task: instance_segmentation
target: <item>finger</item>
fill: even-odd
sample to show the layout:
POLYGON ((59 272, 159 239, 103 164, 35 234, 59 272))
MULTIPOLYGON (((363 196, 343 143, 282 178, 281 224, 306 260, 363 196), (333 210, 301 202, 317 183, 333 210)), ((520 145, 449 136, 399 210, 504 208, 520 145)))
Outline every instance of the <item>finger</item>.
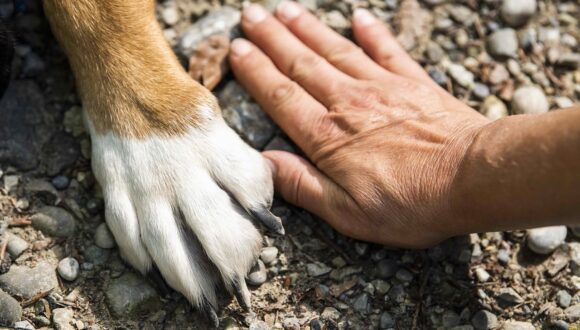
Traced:
POLYGON ((341 187, 332 181, 306 160, 300 157, 290 153, 282 151, 267 151, 262 154, 272 162, 275 169, 274 174, 273 172, 275 189, 284 199, 290 203, 308 210, 321 217, 340 232, 347 233, 354 232, 345 216, 338 216, 336 213, 340 202, 349 198, 341 187))
POLYGON ((364 9, 356 9, 353 15, 353 33, 358 43, 373 60, 389 71, 408 78, 421 81, 433 86, 437 86, 419 64, 413 60, 405 50, 400 45, 385 25, 374 17, 370 12, 364 9))
POLYGON ((373 79, 384 78, 390 74, 366 55, 362 49, 333 30, 321 22, 314 16, 297 3, 283 0, 277 8, 276 13, 276 17, 295 35, 307 46, 323 57, 330 63, 346 74, 358 79, 373 79))
POLYGON ((329 106, 332 102, 332 97, 338 94, 350 80, 348 76, 337 69, 305 45, 275 18, 259 5, 251 5, 244 10, 241 23, 244 31, 248 38, 270 57, 280 71, 296 82, 323 104, 329 106))
POLYGON ((325 121, 327 109, 294 82, 280 72, 268 57, 248 41, 241 39, 235 39, 231 46, 230 61, 232 69, 237 78, 262 107, 272 118, 306 154, 310 155, 319 138, 317 124, 325 121))

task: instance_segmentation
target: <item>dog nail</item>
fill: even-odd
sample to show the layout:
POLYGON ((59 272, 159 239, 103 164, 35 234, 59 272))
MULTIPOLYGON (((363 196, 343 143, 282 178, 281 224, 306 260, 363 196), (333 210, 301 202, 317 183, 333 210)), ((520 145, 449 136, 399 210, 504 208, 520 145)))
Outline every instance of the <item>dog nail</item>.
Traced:
POLYGON ((247 41, 243 39, 238 38, 233 41, 231 45, 231 50, 234 55, 239 56, 244 56, 250 52, 252 48, 251 44, 247 41))
POLYGON ((375 22, 375 18, 368 10, 360 8, 359 8, 354 11, 354 12, 353 16, 354 20, 358 25, 362 26, 366 26, 370 25, 375 22))
POLYGON ((262 21, 267 17, 267 13, 265 9, 261 6, 256 4, 253 4, 244 9, 243 13, 243 17, 247 20, 252 23, 258 23, 262 21))
POLYGON ((240 306, 247 312, 251 311, 251 295, 248 289, 244 278, 241 277, 234 280, 233 284, 234 288, 234 294, 240 306))
POLYGON ((277 12, 280 18, 285 21, 289 21, 297 17, 301 12, 301 7, 297 4, 294 2, 286 1, 282 1, 278 6, 277 8, 277 12))
POLYGON ((280 218, 271 213, 267 208, 262 208, 258 210, 250 210, 251 215, 258 220, 264 224, 267 228, 280 235, 284 235, 285 231, 280 218))
POLYGON ((219 327, 219 319, 216 312, 215 308, 208 302, 206 301, 204 304, 203 309, 208 320, 212 325, 215 330, 219 327))

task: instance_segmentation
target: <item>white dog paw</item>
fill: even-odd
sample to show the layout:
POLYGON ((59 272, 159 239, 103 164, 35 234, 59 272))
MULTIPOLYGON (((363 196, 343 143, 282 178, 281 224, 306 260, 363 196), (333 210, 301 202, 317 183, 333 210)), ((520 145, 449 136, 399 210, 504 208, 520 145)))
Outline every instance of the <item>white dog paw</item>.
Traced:
POLYGON ((218 287, 224 287, 237 298, 242 307, 250 308, 250 295, 245 282, 245 276, 256 261, 261 245, 261 235, 250 220, 252 216, 277 233, 284 234, 281 220, 269 212, 273 195, 273 188, 270 168, 262 156, 243 142, 221 119, 217 118, 201 129, 192 128, 187 134, 176 137, 149 137, 141 139, 122 137, 109 133, 102 135, 92 133, 93 159, 93 170, 103 189, 106 220, 125 259, 144 274, 157 267, 167 284, 184 295, 193 305, 203 310, 216 322, 217 296, 218 287))

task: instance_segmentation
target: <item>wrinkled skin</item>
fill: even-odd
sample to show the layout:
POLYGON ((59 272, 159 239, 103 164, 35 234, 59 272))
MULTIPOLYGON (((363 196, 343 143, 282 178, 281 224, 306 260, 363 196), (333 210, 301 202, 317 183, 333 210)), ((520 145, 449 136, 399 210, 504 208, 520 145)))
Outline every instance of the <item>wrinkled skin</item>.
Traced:
POLYGON ((429 246, 461 231, 449 220, 457 218, 451 196, 453 182, 468 148, 489 120, 459 101, 435 84, 428 75, 397 43, 386 27, 362 9, 354 13, 353 31, 360 48, 331 30, 297 4, 284 2, 272 17, 255 4, 244 11, 242 26, 249 40, 234 40, 230 62, 237 77, 269 114, 304 152, 308 160, 283 151, 270 151, 263 153, 274 164, 276 190, 288 201, 311 211, 323 218, 342 233, 357 238, 393 246, 419 248, 429 246))

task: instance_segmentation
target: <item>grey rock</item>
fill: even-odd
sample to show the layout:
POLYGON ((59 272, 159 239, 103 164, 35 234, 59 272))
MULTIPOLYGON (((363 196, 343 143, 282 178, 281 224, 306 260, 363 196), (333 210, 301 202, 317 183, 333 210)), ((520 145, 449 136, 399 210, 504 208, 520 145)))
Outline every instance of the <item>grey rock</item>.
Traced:
POLYGON ((406 269, 402 268, 396 272, 395 276, 399 281, 408 283, 412 281, 414 276, 413 275, 411 272, 406 269))
POLYGON ((461 86, 467 88, 472 88, 474 84, 474 75, 463 66, 459 64, 453 64, 453 63, 448 66, 447 71, 451 78, 461 86))
POLYGON ((405 301, 407 297, 407 293, 402 285, 395 285, 389 290, 388 297, 393 301, 400 304, 405 302, 405 301))
POLYGON ((67 211, 58 207, 46 206, 42 208, 35 214, 31 217, 32 225, 37 229, 48 235, 56 237, 66 237, 70 236, 75 232, 76 222, 73 216, 67 211))
POLYGON ((536 329, 532 323, 526 322, 510 320, 502 324, 501 329, 502 330, 534 330, 536 329))
POLYGON ((257 262, 250 271, 250 272, 247 277, 247 282, 251 285, 258 286, 264 283, 267 279, 267 275, 266 268, 264 264, 261 260, 258 260, 257 262))
POLYGON ((106 223, 101 223, 97 228, 96 230, 94 240, 95 238, 95 245, 101 248, 106 249, 110 249, 116 246, 115 240, 106 223))
POLYGON ((21 72, 22 76, 27 78, 36 76, 44 71, 46 67, 46 65, 42 58, 37 54, 33 52, 28 52, 24 58, 22 63, 21 72))
POLYGON ((308 276, 317 277, 322 276, 327 274, 331 272, 332 268, 331 268, 326 265, 322 263, 310 263, 306 265, 307 269, 307 273, 310 275, 308 276))
POLYGON ((323 311, 320 315, 321 319, 325 320, 329 320, 336 321, 341 317, 341 313, 336 309, 332 307, 325 307, 323 311))
POLYGON ((559 28, 544 27, 539 29, 538 38, 540 42, 547 46, 555 46, 559 44, 560 40, 560 32, 559 28))
POLYGON ((509 251, 504 249, 500 249, 499 251, 498 249, 497 257, 498 261, 504 265, 506 265, 509 263, 510 259, 510 253, 509 251))
POLYGON ((9 192, 14 191, 15 191, 18 186, 20 182, 20 177, 17 175, 5 175, 4 178, 4 189, 9 192))
POLYGON ((65 308, 58 308, 53 310, 53 320, 56 330, 75 330, 75 328, 72 324, 74 313, 72 310, 65 308))
POLYGON ((300 325, 300 321, 296 318, 295 317, 292 317, 284 319, 282 323, 284 330, 299 330, 301 329, 300 325))
POLYGON ((564 243, 567 234, 567 230, 566 226, 554 226, 550 227, 537 228, 528 230, 527 241, 527 246, 533 251, 539 254, 548 254, 552 252, 557 248, 564 243))
POLYGON ((562 320, 553 320, 546 323, 546 327, 543 329, 550 330, 569 330, 569 324, 566 322, 562 320))
POLYGON ((28 321, 24 320, 24 321, 15 322, 14 325, 14 330, 35 330, 34 326, 28 321))
POLYGON ((19 303, 12 297, 0 289, 0 326, 8 327, 13 325, 13 324, 21 319, 22 315, 22 309, 19 303))
POLYGON ((440 45, 434 42, 429 42, 425 51, 425 54, 430 63, 435 64, 439 63, 444 56, 446 52, 442 49, 440 45))
POLYGON ((537 9, 537 5, 536 0, 504 0, 501 7, 501 15, 504 20, 508 24, 513 27, 517 27, 523 25, 535 14, 537 9))
POLYGON ((94 245, 91 245, 85 249, 84 253, 83 253, 86 260, 87 261, 95 265, 95 266, 99 266, 104 264, 108 261, 110 253, 110 250, 106 249, 103 249, 94 245))
POLYGON ((68 281, 74 281, 78 277, 79 273, 79 264, 76 258, 68 257, 61 260, 57 266, 57 270, 60 276, 64 279, 68 281))
POLYGON ((565 53, 567 54, 562 54, 558 59, 556 63, 557 66, 568 69, 573 70, 577 70, 580 66, 580 54, 578 53, 565 53))
POLYGON ((7 246, 7 250, 12 258, 15 259, 19 257, 26 249, 28 249, 29 245, 26 241, 18 236, 14 235, 9 235, 8 240, 7 246))
POLYGON ((130 317, 154 312, 161 307, 161 302, 154 288, 140 276, 133 273, 126 273, 120 277, 112 280, 106 289, 105 293, 110 310, 116 317, 130 317))
POLYGON ((378 277, 384 279, 388 279, 395 275, 399 267, 398 266, 397 260, 391 259, 382 259, 377 265, 377 273, 378 277))
POLYGON ((386 311, 382 312, 380 317, 379 324, 379 328, 382 329, 386 329, 393 328, 395 325, 395 321, 392 315, 386 311))
POLYGON ((580 243, 576 242, 571 242, 567 244, 568 246, 568 250, 570 258, 570 267, 575 276, 580 276, 580 243))
POLYGON ((50 176, 54 176, 73 166, 80 156, 80 143, 78 139, 64 132, 57 132, 43 150, 44 151, 44 155, 43 159, 46 159, 46 174, 50 176))
POLYGON ((270 328, 267 324, 266 322, 259 320, 255 320, 251 322, 249 326, 249 330, 270 330, 270 328))
POLYGON ((538 41, 538 35, 535 29, 531 28, 529 28, 522 31, 518 34, 518 38, 519 46, 525 50, 530 50, 538 41))
POLYGON ((556 297, 557 302, 560 307, 565 308, 569 307, 571 303, 572 299, 571 295, 566 291, 565 290, 561 290, 557 292, 556 297))
POLYGON ((234 28, 239 24, 240 18, 240 12, 232 7, 224 6, 217 10, 211 12, 200 19, 194 24, 182 33, 179 37, 179 53, 188 58, 201 42, 211 36, 214 35, 220 34, 229 36, 230 38, 235 36, 239 33, 234 28))
POLYGON ((37 199, 41 201, 45 204, 51 205, 55 203, 58 198, 58 193, 54 187, 48 182, 43 180, 37 179, 33 179, 25 184, 24 188, 27 194, 31 197, 37 199))
POLYGON ((443 313, 442 318, 442 323, 443 327, 447 328, 451 328, 459 325, 461 320, 460 316, 456 313, 454 311, 448 310, 443 313))
POLYGON ((428 70, 429 75, 433 81, 434 80, 438 85, 445 87, 447 85, 448 81, 449 80, 447 75, 443 72, 437 69, 433 68, 432 68, 428 70))
POLYGON ((487 40, 487 50, 492 56, 499 57, 515 57, 518 49, 518 40, 516 32, 510 28, 504 28, 496 31, 489 36, 487 40))
POLYGON ((549 109, 549 104, 547 100, 544 92, 541 88, 533 86, 525 86, 517 89, 514 94, 512 102, 512 110, 514 114, 539 114, 547 112, 549 109))
POLYGON ((491 277, 490 275, 485 269, 481 268, 476 268, 475 270, 475 274, 479 282, 482 283, 487 282, 490 278, 491 277))
POLYGON ((180 15, 179 14, 178 8, 174 5, 174 2, 166 2, 160 11, 160 16, 164 23, 168 25, 172 25, 176 24, 179 20, 180 15))
POLYGON ((449 328, 449 330, 472 330, 475 328, 471 325, 460 325, 458 326, 457 326, 449 328))
POLYGON ((356 297, 353 303, 353 308, 357 311, 361 313, 365 314, 370 312, 371 307, 369 299, 369 295, 367 293, 363 293, 356 297))
POLYGON ((224 87, 223 91, 219 94, 219 98, 224 118, 230 127, 232 127, 246 141, 253 147, 259 149, 263 148, 273 136, 275 132, 275 126, 269 117, 261 110, 260 106, 251 100, 249 95, 245 91, 237 82, 231 81, 224 87))
POLYGON ((263 248, 260 254, 260 257, 265 264, 269 264, 275 261, 277 257, 278 253, 278 249, 276 247, 272 246, 273 247, 267 247, 263 248))
POLYGON ((475 83, 473 86, 472 92, 474 96, 478 99, 482 100, 489 96, 490 92, 490 90, 488 86, 484 84, 480 83, 475 83))
POLYGON ((580 304, 576 304, 567 308, 564 312, 566 314, 567 318, 571 320, 572 321, 576 321, 580 320, 580 304))
POLYGON ((514 289, 510 288, 504 288, 499 291, 498 298, 504 302, 509 304, 514 305, 524 302, 524 300, 514 289))
POLYGON ((473 326, 477 330, 486 330, 494 328, 498 326, 497 316, 488 311, 484 310, 479 310, 473 317, 471 321, 473 326))
POLYGON ((62 175, 58 175, 51 180, 52 185, 57 189, 60 190, 66 189, 69 185, 70 181, 67 176, 62 175))
POLYGON ((48 291, 59 286, 54 266, 45 262, 40 262, 33 268, 30 267, 13 265, 8 272, 0 276, 0 288, 12 295, 21 297, 25 299, 29 299, 39 293, 48 291))
POLYGON ((348 266, 339 269, 335 269, 331 271, 329 277, 333 280, 337 282, 340 282, 347 278, 351 276, 359 273, 363 271, 361 266, 348 266))
POLYGON ((34 317, 33 321, 37 326, 46 327, 50 326, 51 322, 47 317, 40 315, 38 315, 34 317))

